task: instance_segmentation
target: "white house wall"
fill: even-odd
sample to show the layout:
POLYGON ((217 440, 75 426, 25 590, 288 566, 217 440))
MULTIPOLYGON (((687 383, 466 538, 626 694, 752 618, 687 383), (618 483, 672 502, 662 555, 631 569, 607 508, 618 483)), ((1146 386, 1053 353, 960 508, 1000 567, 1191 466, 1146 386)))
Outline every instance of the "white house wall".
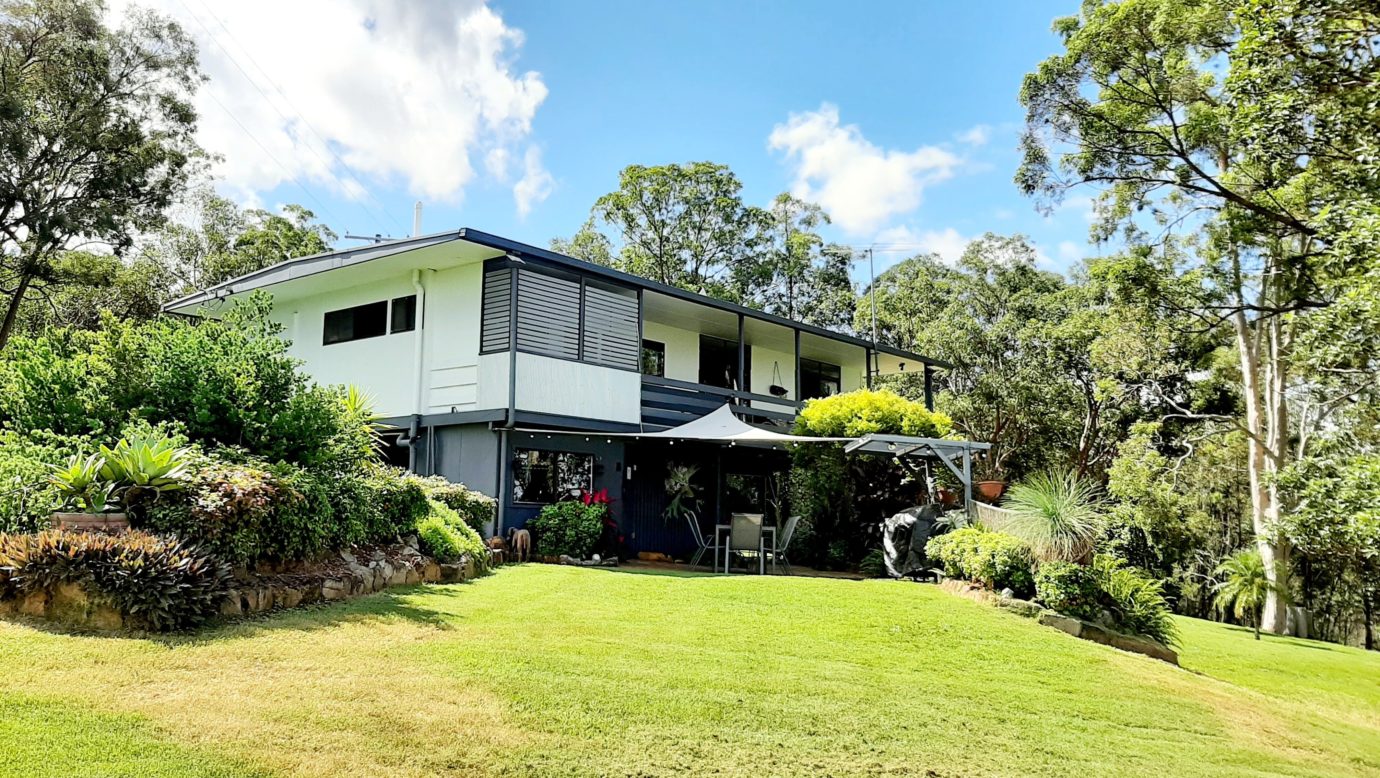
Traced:
POLYGON ((516 406, 518 410, 589 418, 637 424, 641 421, 641 376, 634 372, 518 352, 517 363, 516 406))
POLYGON ((660 342, 665 345, 665 378, 691 382, 699 382, 699 333, 653 321, 643 321, 643 339, 660 342))
MULTIPOLYGON (((480 373, 479 342, 482 264, 477 263, 425 274, 424 283, 427 289, 425 317, 427 378, 426 413, 444 413, 488 408, 507 407, 506 388, 501 403, 485 404, 480 402, 480 373)), ((506 379, 506 355, 502 363, 506 379)))
POLYGON ((323 345, 324 316, 326 312, 414 294, 409 276, 401 276, 395 280, 327 292, 308 297, 291 300, 274 308, 270 318, 284 326, 284 336, 292 342, 288 353, 304 362, 305 370, 318 383, 324 385, 356 385, 374 396, 376 412, 384 416, 404 415, 412 412, 415 375, 414 344, 419 330, 327 345, 323 345))

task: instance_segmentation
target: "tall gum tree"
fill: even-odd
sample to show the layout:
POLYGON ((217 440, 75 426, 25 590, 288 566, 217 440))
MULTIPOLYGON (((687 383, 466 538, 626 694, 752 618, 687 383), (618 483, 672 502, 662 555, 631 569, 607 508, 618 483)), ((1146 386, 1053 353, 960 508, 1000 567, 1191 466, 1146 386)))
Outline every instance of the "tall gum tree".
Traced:
POLYGON ((183 188, 199 150, 193 138, 197 118, 189 99, 200 81, 194 44, 176 24, 148 11, 132 10, 118 29, 106 26, 102 4, 88 0, 0 0, 0 284, 5 306, 0 323, 0 350, 9 338, 26 295, 36 285, 63 281, 57 261, 66 250, 100 243, 119 253, 131 246, 136 234, 162 224, 166 208, 183 188))
MULTIPOLYGON (((1094 235, 1107 239, 1119 228, 1132 243, 1153 244, 1185 231, 1198 234, 1192 277, 1199 285, 1189 311, 1205 328, 1228 327, 1239 355, 1244 413, 1239 423, 1248 440, 1252 525, 1272 582, 1285 574, 1289 548, 1278 528, 1284 507, 1274 476, 1301 452, 1288 409, 1296 342, 1314 312, 1329 306, 1364 259, 1341 248, 1332 228, 1337 212, 1375 192, 1376 99, 1377 3, 1332 0, 1086 0, 1079 15, 1054 22, 1066 48, 1026 76, 1020 97, 1028 112, 1017 185, 1049 207, 1073 187, 1089 185, 1097 189, 1101 219, 1094 235)), ((1277 585, 1265 605, 1262 627, 1277 632, 1286 629, 1285 588, 1277 585)))

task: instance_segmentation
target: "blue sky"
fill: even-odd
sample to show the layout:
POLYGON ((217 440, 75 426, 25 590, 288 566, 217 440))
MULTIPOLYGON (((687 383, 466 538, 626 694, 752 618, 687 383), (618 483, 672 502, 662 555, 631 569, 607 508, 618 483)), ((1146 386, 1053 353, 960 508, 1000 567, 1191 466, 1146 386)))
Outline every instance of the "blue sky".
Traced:
POLYGON ((927 247, 953 257, 967 240, 986 231, 1026 233, 1035 240, 1047 265, 1062 270, 1087 253, 1087 199, 1075 197, 1049 218, 1012 185, 1022 113, 1016 98, 1023 75, 1060 46, 1048 29, 1054 17, 1076 11, 1076 3, 985 2, 979 3, 668 2, 395 4, 305 2, 274 6, 278 23, 268 30, 255 3, 220 4, 205 0, 169 0, 162 10, 178 18, 199 41, 210 82, 201 98, 204 143, 225 155, 218 186, 238 199, 267 206, 303 202, 339 232, 401 234, 410 229, 413 201, 425 201, 424 232, 468 225, 540 245, 578 229, 595 198, 613 189, 622 166, 706 160, 728 164, 743 182, 746 200, 763 205, 782 190, 804 193, 823 203, 836 220, 826 237, 852 245, 900 245, 877 254, 881 266, 927 247))

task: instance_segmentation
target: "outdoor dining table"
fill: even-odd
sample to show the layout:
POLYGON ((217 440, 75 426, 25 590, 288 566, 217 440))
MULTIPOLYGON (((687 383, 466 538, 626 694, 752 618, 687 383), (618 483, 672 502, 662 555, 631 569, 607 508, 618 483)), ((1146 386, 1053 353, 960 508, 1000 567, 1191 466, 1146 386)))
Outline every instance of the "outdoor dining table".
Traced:
MULTIPOLYGON (((771 565, 773 574, 776 570, 776 541, 777 527, 764 525, 762 529, 764 536, 764 549, 772 554, 771 565)), ((731 524, 719 523, 715 525, 715 534, 716 548, 722 549, 728 540, 722 536, 731 529, 731 524)), ((716 554, 714 564, 714 570, 717 571, 718 558, 716 554)), ((729 572, 726 566, 725 573, 729 572)))

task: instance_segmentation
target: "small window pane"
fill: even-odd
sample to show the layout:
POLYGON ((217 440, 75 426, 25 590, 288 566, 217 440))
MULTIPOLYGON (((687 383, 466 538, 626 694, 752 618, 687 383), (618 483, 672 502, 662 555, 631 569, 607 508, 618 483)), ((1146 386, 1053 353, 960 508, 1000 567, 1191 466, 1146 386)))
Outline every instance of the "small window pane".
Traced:
POLYGON ((416 328, 416 295, 393 299, 391 310, 391 323, 390 332, 397 333, 412 331, 416 328))
POLYGON ((643 374, 652 376, 665 377, 665 347, 664 343, 643 339, 642 344, 641 369, 643 374))
POLYGON ((577 496, 582 492, 592 490, 593 456, 588 454, 527 449, 517 449, 513 468, 514 478, 513 493, 515 502, 548 503, 577 496))
POLYGON ((388 306, 386 300, 349 308, 325 313, 323 331, 323 344, 332 344, 380 336, 386 333, 388 306))
POLYGON ((809 399, 832 396, 839 393, 841 389, 841 370, 840 366, 808 359, 801 359, 801 380, 800 395, 802 399, 809 399))

